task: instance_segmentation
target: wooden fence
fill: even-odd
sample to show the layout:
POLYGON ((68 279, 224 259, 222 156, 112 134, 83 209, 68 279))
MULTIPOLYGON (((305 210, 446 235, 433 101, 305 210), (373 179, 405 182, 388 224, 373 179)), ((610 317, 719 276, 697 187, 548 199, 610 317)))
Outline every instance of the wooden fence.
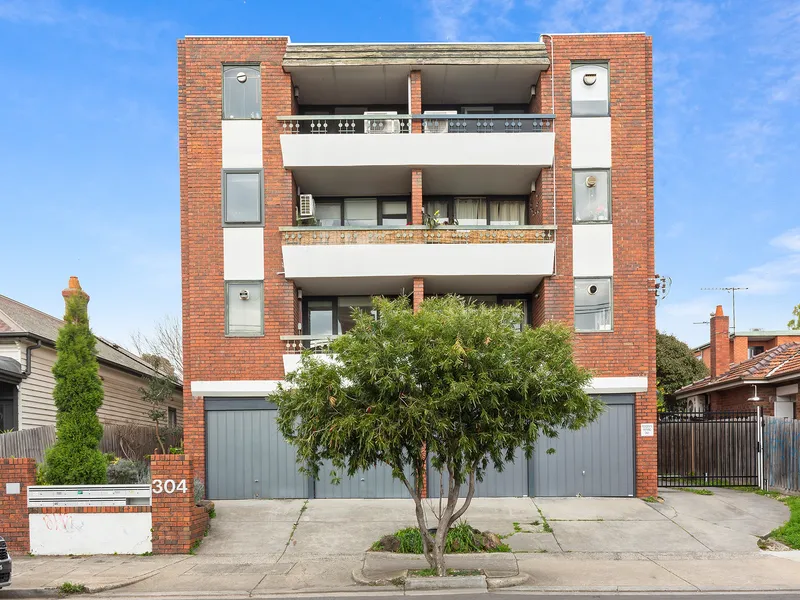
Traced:
POLYGON ((800 491, 800 420, 795 420, 773 417, 766 417, 764 421, 764 475, 768 488, 795 491, 800 491))
MULTIPOLYGON (((104 426, 100 450, 105 453, 112 453, 119 457, 134 460, 141 460, 147 455, 161 452, 154 427, 129 424, 112 424, 104 426)), ((43 462, 45 451, 55 443, 55 425, 0 434, 0 457, 35 458, 37 462, 43 462)), ((166 450, 171 446, 179 446, 182 439, 182 428, 169 428, 161 432, 166 450)))

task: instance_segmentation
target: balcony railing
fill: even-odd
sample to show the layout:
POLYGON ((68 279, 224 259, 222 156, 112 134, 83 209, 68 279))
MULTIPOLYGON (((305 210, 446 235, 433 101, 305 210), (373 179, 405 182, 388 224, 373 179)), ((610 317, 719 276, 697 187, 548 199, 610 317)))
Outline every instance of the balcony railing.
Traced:
POLYGON ((300 354, 304 350, 308 349, 317 354, 328 354, 331 341, 340 336, 336 335, 284 335, 279 338, 285 345, 285 354, 300 354))
POLYGON ((387 227, 281 227, 284 245, 358 245, 381 244, 526 244, 549 243, 554 239, 555 228, 551 226, 535 225, 523 225, 521 226, 440 226, 433 229, 423 226, 387 227))
POLYGON ((422 132, 432 134, 456 133, 549 133, 553 131, 554 115, 530 114, 489 114, 483 115, 472 114, 468 115, 307 115, 278 116, 285 134, 406 134, 411 132, 413 122, 421 122, 422 132))

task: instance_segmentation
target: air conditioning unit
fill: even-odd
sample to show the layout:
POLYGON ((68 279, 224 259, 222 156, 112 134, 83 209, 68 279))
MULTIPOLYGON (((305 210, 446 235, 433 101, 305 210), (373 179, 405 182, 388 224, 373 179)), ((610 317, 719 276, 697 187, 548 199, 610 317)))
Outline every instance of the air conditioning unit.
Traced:
POLYGON ((452 116, 459 114, 454 110, 446 110, 444 111, 424 111, 422 115, 431 115, 432 118, 424 120, 424 133, 448 133, 448 119, 452 118, 452 116), (433 117, 436 115, 440 115, 442 117, 433 117))
MULTIPOLYGON (((400 119, 379 119, 364 119, 364 132, 368 134, 389 134, 400 133, 400 119)), ((365 111, 363 115, 368 116, 375 115, 380 116, 397 115, 397 111, 365 111)))
POLYGON ((309 194, 299 194, 300 214, 300 218, 313 218, 315 215, 315 205, 313 195, 309 194))

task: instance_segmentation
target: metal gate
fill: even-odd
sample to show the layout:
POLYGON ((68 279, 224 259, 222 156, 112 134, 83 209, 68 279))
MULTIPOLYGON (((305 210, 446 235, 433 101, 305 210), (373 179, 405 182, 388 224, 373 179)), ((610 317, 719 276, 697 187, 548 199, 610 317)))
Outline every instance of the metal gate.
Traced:
POLYGON ((658 486, 666 487, 759 486, 760 477, 760 419, 757 411, 662 412, 658 416, 658 486))
POLYGON ((606 404, 605 410, 597 420, 580 430, 561 429, 557 438, 540 438, 530 462, 530 495, 564 497, 580 495, 598 497, 622 497, 633 496, 635 491, 634 442, 634 394, 599 396, 606 404), (550 448, 554 449, 555 453, 547 453, 550 448))

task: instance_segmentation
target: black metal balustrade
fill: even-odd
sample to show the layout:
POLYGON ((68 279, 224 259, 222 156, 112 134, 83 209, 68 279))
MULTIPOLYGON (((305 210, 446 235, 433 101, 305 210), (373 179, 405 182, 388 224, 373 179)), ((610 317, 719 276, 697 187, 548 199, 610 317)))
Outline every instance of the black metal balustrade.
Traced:
POLYGON ((547 133, 553 131, 554 115, 524 114, 505 115, 501 114, 470 115, 392 115, 298 115, 277 117, 285 134, 411 134, 413 121, 421 123, 422 133, 431 134, 460 133, 547 133))

